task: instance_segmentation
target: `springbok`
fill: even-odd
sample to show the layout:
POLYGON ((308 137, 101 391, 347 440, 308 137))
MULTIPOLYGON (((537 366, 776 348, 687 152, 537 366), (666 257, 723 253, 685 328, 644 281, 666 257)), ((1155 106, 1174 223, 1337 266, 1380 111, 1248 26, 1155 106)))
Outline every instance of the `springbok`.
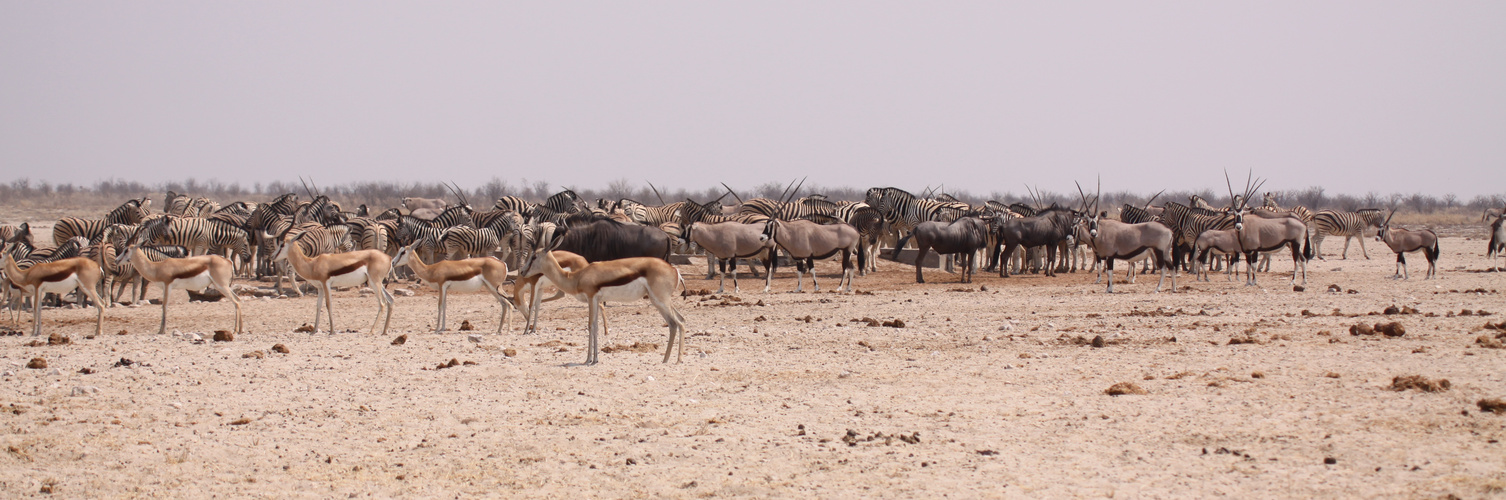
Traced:
MULTIPOLYGON (((737 259, 755 258, 772 259, 777 244, 765 233, 763 226, 733 221, 715 223, 690 222, 684 232, 686 240, 695 243, 719 261, 719 287, 716 293, 723 293, 727 270, 731 268, 735 292, 740 292, 737 274, 737 259)), ((772 276, 766 276, 765 292, 770 291, 772 276)))
POLYGON ((230 288, 234 267, 230 261, 218 255, 205 255, 182 258, 171 258, 153 261, 138 246, 132 245, 116 259, 116 266, 123 266, 128 263, 135 269, 137 274, 149 282, 163 283, 162 313, 158 334, 164 334, 171 293, 174 288, 201 292, 212 286, 231 302, 235 309, 234 333, 240 334, 243 329, 242 310, 240 301, 230 288))
MULTIPOLYGON (((545 287, 554 285, 537 267, 524 272, 520 269, 519 276, 514 280, 513 291, 513 298, 514 308, 520 311, 525 317, 525 334, 535 333, 539 309, 542 303, 555 300, 564 297, 565 293, 557 289, 555 294, 548 298, 542 298, 539 291, 545 287), (525 306, 523 302, 524 293, 529 294, 529 304, 525 306)), ((588 264, 584 257, 571 252, 556 250, 551 253, 564 270, 571 271, 578 271, 588 264)), ((603 336, 609 334, 605 317, 602 317, 603 336)))
POLYGON ((1429 229, 1418 231, 1413 231, 1402 228, 1390 228, 1389 223, 1396 210, 1393 208, 1383 222, 1377 235, 1377 239, 1387 244, 1397 255, 1397 273, 1391 278, 1396 279, 1410 279, 1405 258, 1406 253, 1419 251, 1423 252, 1425 257, 1428 261, 1428 269, 1424 279, 1433 279, 1436 275, 1436 262, 1440 253, 1437 234, 1429 229))
POLYGON ((672 300, 675 288, 681 280, 679 271, 663 259, 648 257, 637 257, 595 262, 577 271, 565 271, 551 251, 563 241, 555 240, 551 245, 545 237, 545 247, 534 252, 521 271, 525 274, 536 268, 562 291, 588 303, 588 324, 589 338, 585 366, 598 364, 598 326, 601 320, 603 302, 623 302, 647 298, 657 308, 669 327, 669 337, 663 362, 668 362, 678 340, 680 345, 678 363, 683 357, 683 341, 684 319, 673 307, 672 300))
POLYGON ((509 330, 508 312, 513 303, 500 293, 499 288, 505 284, 508 270, 505 263, 495 258, 485 257, 442 261, 427 265, 413 250, 416 243, 401 248, 392 262, 393 267, 406 265, 419 278, 440 292, 436 333, 443 333, 446 325, 447 296, 450 291, 463 292, 476 292, 484 290, 491 293, 499 302, 501 309, 497 333, 502 333, 505 323, 509 330))
POLYGON ((86 257, 77 257, 36 264, 24 270, 19 268, 13 257, 5 253, 0 253, 5 275, 11 285, 33 296, 32 306, 34 311, 34 335, 40 335, 40 314, 42 307, 41 299, 48 293, 54 293, 60 296, 72 290, 77 290, 93 302, 98 311, 95 334, 101 334, 104 308, 96 289, 102 278, 102 272, 98 264, 86 257))
MULTIPOLYGON (((769 234, 778 246, 788 253, 797 270, 797 292, 802 292, 804 268, 810 267, 813 285, 819 293, 819 286, 815 279, 814 259, 826 259, 840 252, 842 256, 842 276, 838 285, 839 290, 850 292, 854 270, 851 256, 856 251, 858 268, 866 264, 860 243, 860 235, 856 229, 846 223, 822 225, 806 220, 783 221, 772 218, 766 225, 765 234, 769 234)), ((767 272, 773 273, 777 265, 777 257, 769 261, 767 272)))
POLYGON ((319 327, 322 307, 330 308, 330 333, 335 333, 331 293, 333 288, 355 286, 365 283, 375 292, 378 310, 371 329, 372 333, 377 333, 376 327, 379 321, 382 325, 381 333, 385 334, 390 323, 394 300, 383 284, 383 280, 391 270, 391 259, 384 253, 377 250, 358 250, 349 252, 323 254, 311 258, 305 255, 303 248, 294 238, 284 239, 280 249, 274 255, 274 261, 286 260, 296 273, 307 281, 315 283, 319 293, 316 303, 316 313, 313 324, 316 334, 319 327), (383 322, 383 309, 387 311, 383 322))

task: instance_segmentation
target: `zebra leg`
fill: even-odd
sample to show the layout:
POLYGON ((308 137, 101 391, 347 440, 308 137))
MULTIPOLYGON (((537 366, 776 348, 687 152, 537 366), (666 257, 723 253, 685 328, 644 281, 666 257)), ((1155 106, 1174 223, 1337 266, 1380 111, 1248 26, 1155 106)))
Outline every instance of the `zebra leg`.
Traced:
POLYGON ((1364 241, 1365 239, 1363 235, 1363 229, 1360 236, 1356 239, 1359 241, 1359 245, 1362 251, 1362 254, 1366 260, 1369 260, 1368 253, 1365 247, 1364 241))

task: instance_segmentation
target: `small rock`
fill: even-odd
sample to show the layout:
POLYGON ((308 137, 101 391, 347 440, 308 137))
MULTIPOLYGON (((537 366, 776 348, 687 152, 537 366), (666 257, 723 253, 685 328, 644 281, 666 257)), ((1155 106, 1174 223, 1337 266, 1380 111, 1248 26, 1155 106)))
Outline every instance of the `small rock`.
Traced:
POLYGON ((316 327, 315 327, 306 323, 293 330, 294 332, 301 333, 312 333, 316 331, 316 327))
POLYGON ((1293 287, 1293 291, 1296 292, 1305 292, 1305 287, 1304 287, 1300 285, 1294 285, 1293 287))
POLYGON ((1415 389, 1427 392, 1438 392, 1445 391, 1451 388, 1451 383, 1446 379, 1428 379, 1419 375, 1412 375, 1408 376, 1400 376, 1394 377, 1390 389, 1396 391, 1403 391, 1411 389, 1415 389))
POLYGON ((73 396, 85 396, 99 393, 100 391, 98 387, 92 386, 77 386, 72 389, 71 394, 73 396))
POLYGON ((1264 372, 1260 371, 1256 371, 1252 372, 1251 377, 1255 379, 1262 379, 1266 376, 1264 372))
POLYGON ((44 369, 48 367, 47 361, 43 358, 38 357, 32 359, 27 363, 26 367, 30 369, 44 369))
POLYGON ((92 374, 97 372, 93 369, 89 367, 85 367, 80 369, 78 373, 83 374, 92 374))
POLYGON ((474 326, 467 320, 463 320, 462 324, 458 328, 459 331, 471 331, 475 330, 474 326))
POLYGON ((1100 348, 1104 347, 1105 343, 1104 338, 1100 335, 1098 335, 1093 338, 1091 342, 1091 346, 1095 348, 1100 348))
POLYGON ((516 349, 510 348, 502 349, 502 353, 507 357, 515 357, 517 353, 516 349))
POLYGON ((474 343, 481 343, 484 339, 483 335, 475 334, 471 334, 467 336, 467 340, 474 343))
POLYGON ((1000 331, 1011 331, 1014 329, 1014 325, 1011 323, 1006 322, 1002 325, 999 328, 1000 331))
POLYGON ((265 352, 258 350, 243 353, 242 358, 262 359, 265 358, 265 352))
POLYGON ((1362 323, 1360 324, 1352 325, 1349 330, 1351 334, 1356 336, 1361 335, 1374 335, 1376 332, 1372 325, 1362 323))
POLYGON ((232 332, 225 330, 216 330, 214 333, 213 340, 217 342, 227 342, 234 341, 234 335, 232 332))
POLYGON ((230 422, 229 425, 233 425, 236 426, 249 424, 251 421, 249 418, 243 417, 230 422))
POLYGON ((1379 323, 1374 326, 1373 330, 1389 337, 1397 337, 1404 336, 1406 332, 1405 328, 1398 322, 1392 322, 1381 324, 1379 323))
POLYGON ((1112 396, 1127 395, 1145 395, 1149 392, 1132 382, 1121 382, 1113 385, 1105 391, 1105 394, 1112 396))
POLYGON ((203 342, 204 338, 202 334, 198 333, 192 333, 187 337, 190 341, 195 342, 203 342))
POLYGON ((1337 462, 1336 458, 1330 457, 1325 457, 1323 461, 1324 464, 1329 465, 1333 465, 1337 463, 1337 462))
POLYGON ((407 340, 406 333, 395 338, 391 343, 391 345, 404 345, 407 340))
POLYGON ((393 294, 399 296, 411 297, 416 294, 411 290, 403 288, 393 289, 393 294))
POLYGON ((48 371, 46 375, 51 376, 57 376, 61 375, 61 374, 60 370, 56 368, 52 368, 52 369, 48 371))
POLYGON ((271 351, 278 353, 287 354, 291 352, 284 344, 278 343, 271 347, 271 351))
POLYGON ((882 326, 896 328, 905 328, 906 326, 905 322, 901 319, 895 319, 891 321, 886 321, 882 323, 882 326))
POLYGON ((56 345, 66 345, 71 343, 71 339, 69 337, 65 336, 55 333, 49 335, 47 345, 51 346, 56 345))

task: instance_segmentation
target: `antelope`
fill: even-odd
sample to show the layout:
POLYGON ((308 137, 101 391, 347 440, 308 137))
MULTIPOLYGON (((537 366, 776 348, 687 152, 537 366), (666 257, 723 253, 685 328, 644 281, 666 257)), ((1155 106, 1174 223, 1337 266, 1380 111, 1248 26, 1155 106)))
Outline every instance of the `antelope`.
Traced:
POLYGON ((1098 194, 1090 202, 1078 185, 1084 208, 1090 215, 1078 217, 1086 224, 1095 258, 1104 261, 1104 270, 1108 277, 1106 293, 1113 293, 1113 260, 1131 260, 1147 251, 1151 252, 1161 273, 1155 292, 1159 293, 1170 271, 1172 279, 1172 292, 1176 291, 1175 274, 1172 258, 1173 232, 1168 226, 1159 222, 1149 222, 1132 224, 1110 219, 1097 210, 1098 194))
MULTIPOLYGON (((766 225, 765 233, 771 236, 778 246, 786 251, 797 268, 797 292, 802 292, 803 276, 806 267, 810 267, 813 285, 819 293, 819 286, 815 279, 814 258, 826 259, 840 252, 842 256, 842 275, 838 285, 839 290, 850 292, 854 270, 851 257, 857 251, 858 268, 865 265, 865 255, 861 252, 860 235, 856 229, 846 224, 820 225, 807 220, 783 221, 772 218, 766 225)), ((772 274, 777 266, 777 256, 767 263, 767 272, 772 274)))
POLYGON ((1489 241, 1486 255, 1490 262, 1490 269, 1496 269, 1495 263, 1495 258, 1506 256, 1502 251, 1506 251, 1506 215, 1497 215, 1495 220, 1491 225, 1491 236, 1489 241))
POLYGON ((375 292, 378 309, 371 330, 375 334, 377 324, 382 323, 381 333, 385 334, 390 323, 394 300, 383 284, 383 280, 391 270, 391 259, 383 252, 376 250, 358 250, 349 252, 322 254, 311 258, 306 255, 302 246, 294 238, 286 238, 274 256, 273 261, 286 260, 296 273, 307 281, 315 282, 320 295, 316 301, 316 313, 313 325, 317 334, 322 308, 327 306, 330 310, 330 333, 334 333, 333 318, 333 308, 331 294, 333 288, 354 286, 365 283, 375 292), (387 311, 383 322, 383 309, 387 311))
MULTIPOLYGON (((556 294, 549 298, 543 298, 538 294, 541 288, 554 285, 539 269, 533 269, 526 273, 519 271, 519 277, 514 280, 513 295, 514 307, 525 315, 525 334, 535 333, 538 312, 542 302, 557 300, 565 295, 562 291, 556 290, 556 294), (530 297, 529 305, 524 310, 523 297, 526 290, 530 297)), ((566 251, 556 250, 552 252, 563 269, 570 271, 578 271, 588 264, 583 256, 566 251)), ((605 318, 603 317, 603 335, 609 334, 605 318)))
POLYGON ((508 312, 513 303, 498 291, 507 278, 507 264, 495 258, 487 257, 442 261, 427 265, 413 250, 414 244, 401 248, 392 262, 393 267, 406 265, 418 277, 440 292, 436 333, 443 333, 446 323, 447 296, 450 291, 463 292, 475 292, 484 290, 492 294, 499 302, 501 309, 497 333, 502 333, 505 323, 509 330, 508 312))
MULTIPOLYGON (((1234 218, 1235 230, 1239 237, 1239 248, 1245 258, 1247 274, 1246 286, 1256 286, 1256 266, 1260 253, 1290 247, 1294 261, 1292 284, 1296 283, 1298 272, 1302 277, 1302 285, 1306 284, 1305 263, 1313 257, 1313 249, 1306 225, 1300 219, 1293 217, 1285 217, 1274 219, 1267 219, 1259 217, 1245 217, 1243 202, 1229 211, 1234 218)), ((1247 200, 1265 181, 1261 181, 1252 188, 1248 179, 1245 194, 1239 200, 1247 200)), ((1234 194, 1230 183, 1229 188, 1231 196, 1234 194)), ((1225 171, 1227 185, 1229 180, 1225 171)))
POLYGON ((530 256, 521 273, 526 274, 535 268, 562 291, 588 303, 588 324, 589 338, 585 366, 598 364, 598 325, 601 321, 603 303, 637 300, 645 297, 657 308, 669 327, 668 345, 662 362, 668 363, 678 338, 680 347, 677 363, 683 359, 683 341, 684 319, 673 307, 671 302, 675 288, 681 280, 678 270, 663 259, 648 257, 637 257, 591 263, 576 271, 564 271, 552 251, 561 241, 550 243, 547 237, 543 240, 545 245, 530 256))
POLYGON ((1208 260, 1215 253, 1229 256, 1228 268, 1225 273, 1227 280, 1231 280, 1241 252, 1238 233, 1234 230, 1206 230, 1197 237, 1194 247, 1195 258, 1193 262, 1195 276, 1198 281, 1209 281, 1207 274, 1208 260))
POLYGON ((98 264, 85 257, 77 257, 36 264, 24 270, 20 269, 14 259, 8 254, 0 253, 0 263, 10 284, 24 292, 31 293, 33 297, 32 303, 34 314, 34 336, 40 335, 41 298, 48 293, 54 293, 60 296, 75 289, 92 301, 98 311, 95 334, 101 334, 104 308, 96 289, 102 278, 102 272, 98 264))
POLYGON ((182 258, 171 258, 153 261, 138 246, 132 245, 116 259, 116 266, 122 266, 129 263, 141 277, 150 282, 163 283, 162 312, 158 335, 164 334, 171 293, 174 288, 201 292, 211 286, 232 302, 235 309, 234 333, 242 333, 243 327, 241 303, 230 287, 235 266, 227 259, 217 255, 205 255, 182 258))
MULTIPOLYGON (((727 268, 731 268, 735 292, 740 292, 737 276, 737 259, 748 258, 762 258, 766 260, 773 258, 772 253, 776 251, 776 244, 759 225, 732 221, 713 223, 690 222, 683 233, 685 239, 705 249, 708 254, 719 260, 719 287, 716 293, 724 293, 727 268)), ((765 293, 770 290, 772 278, 770 274, 766 279, 765 293)))
POLYGON ((1440 253, 1437 235, 1432 230, 1426 229, 1419 231, 1413 231, 1402 228, 1390 228, 1389 223, 1396 210, 1392 208, 1382 225, 1377 235, 1377 240, 1384 242, 1397 254, 1397 272, 1391 279, 1410 279, 1405 258, 1406 253, 1411 252, 1422 251, 1428 262, 1428 268, 1425 279, 1433 279, 1436 275, 1436 262, 1440 253))

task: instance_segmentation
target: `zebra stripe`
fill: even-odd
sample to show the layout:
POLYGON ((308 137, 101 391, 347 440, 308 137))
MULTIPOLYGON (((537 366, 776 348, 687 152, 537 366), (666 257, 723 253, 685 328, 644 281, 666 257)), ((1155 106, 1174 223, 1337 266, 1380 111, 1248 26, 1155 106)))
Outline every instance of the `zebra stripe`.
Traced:
POLYGON ((75 237, 85 237, 92 243, 97 242, 107 227, 113 224, 139 224, 144 220, 147 214, 140 200, 129 200, 109 212, 101 219, 86 219, 74 217, 61 218, 55 225, 53 231, 54 244, 59 245, 75 237))

